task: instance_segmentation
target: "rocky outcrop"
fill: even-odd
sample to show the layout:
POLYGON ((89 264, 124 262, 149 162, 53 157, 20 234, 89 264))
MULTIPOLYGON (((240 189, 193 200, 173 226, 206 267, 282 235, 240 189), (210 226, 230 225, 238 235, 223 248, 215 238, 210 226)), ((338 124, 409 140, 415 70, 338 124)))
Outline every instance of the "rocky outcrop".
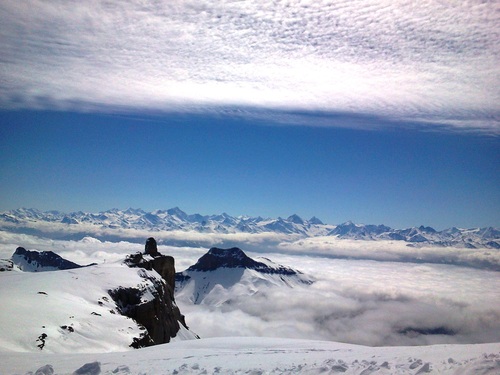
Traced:
POLYGON ((12 271, 14 268, 14 264, 12 260, 6 259, 0 259, 0 272, 8 271, 12 271))
POLYGON ((151 237, 147 239, 145 247, 145 254, 150 255, 153 257, 161 256, 162 255, 158 252, 156 240, 152 237, 151 237))
POLYGON ((35 272, 72 269, 84 267, 84 266, 75 263, 67 260, 52 251, 30 251, 22 247, 18 247, 11 258, 13 263, 18 266, 22 271, 35 272))
MULTIPOLYGON (((175 259, 171 256, 163 255, 158 252, 156 240, 151 237, 146 242, 144 254, 140 253, 129 255, 125 260, 125 264, 131 267, 138 267, 150 270, 155 270, 167 283, 172 291, 175 290, 175 259)), ((174 297, 172 292, 172 294, 172 300, 174 297)))
POLYGON ((122 287, 109 291, 109 295, 113 298, 117 305, 121 314, 131 318, 145 328, 143 335, 139 338, 135 338, 131 346, 135 348, 167 343, 179 332, 181 323, 187 330, 188 328, 184 318, 172 297, 173 292, 169 285, 163 280, 153 276, 149 273, 141 269, 140 276, 150 281, 149 286, 133 288, 124 288, 122 287))
MULTIPOLYGON (((135 288, 117 288, 108 292, 118 306, 121 313, 131 318, 144 327, 145 331, 142 337, 135 339, 131 346, 135 348, 167 343, 179 332, 181 325, 188 329, 184 317, 175 303, 174 293, 175 287, 175 262, 173 257, 160 254, 157 249, 156 242, 153 238, 148 238, 144 254, 139 253, 128 256, 124 263, 130 267, 141 268, 138 275, 149 281, 148 286, 139 286, 135 288), (155 274, 144 270, 157 272, 161 277, 159 279, 155 274)), ((194 338, 198 337, 193 334, 194 338)))
POLYGON ((301 273, 291 268, 275 264, 272 266, 263 262, 257 261, 249 257, 240 249, 236 247, 227 249, 224 249, 213 247, 197 261, 197 263, 189 267, 186 271, 213 271, 220 268, 236 268, 251 269, 266 274, 295 275, 301 273))

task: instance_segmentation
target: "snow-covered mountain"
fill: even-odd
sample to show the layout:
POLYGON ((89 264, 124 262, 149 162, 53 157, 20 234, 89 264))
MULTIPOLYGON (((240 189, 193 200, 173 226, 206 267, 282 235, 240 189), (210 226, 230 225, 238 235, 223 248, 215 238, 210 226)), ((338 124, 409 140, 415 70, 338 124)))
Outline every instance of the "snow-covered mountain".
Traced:
POLYGON ((11 258, 12 263, 20 269, 20 270, 30 272, 39 272, 59 270, 66 270, 84 267, 73 262, 67 260, 52 251, 30 251, 22 247, 18 247, 11 258))
POLYGON ((238 298, 249 297, 258 292, 261 286, 281 286, 292 287, 298 284, 312 284, 314 279, 297 270, 277 264, 266 258, 259 258, 255 260, 249 257, 239 248, 222 249, 213 247, 193 265, 176 275, 176 292, 177 298, 181 298, 196 304, 207 304, 217 306, 226 303, 231 303, 231 297, 237 294, 238 298))
MULTIPOLYGON (((135 229, 152 232, 159 231, 180 231, 193 233, 234 234, 251 234, 274 233, 280 235, 291 235, 302 237, 332 236, 340 239, 405 241, 412 246, 430 245, 437 246, 453 246, 469 248, 485 248, 500 249, 500 230, 492 227, 467 229, 451 228, 440 231, 424 226, 401 229, 394 229, 384 225, 366 225, 349 222, 337 225, 325 224, 315 216, 307 221, 295 214, 287 218, 267 218, 242 216, 234 217, 225 213, 217 215, 188 214, 177 207, 166 210, 157 210, 150 212, 130 208, 126 210, 113 209, 97 213, 76 212, 68 213, 53 211, 44 212, 34 209, 23 208, 0 213, 0 229, 21 233, 57 236, 68 239, 72 236, 80 238, 87 235, 102 239, 117 230, 135 229)), ((125 233, 117 233, 116 238, 123 237, 125 233)))
POLYGON ((52 252, 38 252, 18 248, 10 260, 14 266, 5 268, 1 275, 0 299, 2 306, 0 313, 0 351, 36 352, 40 350, 51 353, 74 352, 98 352, 120 351, 169 342, 173 339, 193 339, 198 337, 188 329, 173 297, 173 291, 164 278, 153 269, 145 269, 140 265, 131 267, 122 262, 83 267, 68 261, 52 252))

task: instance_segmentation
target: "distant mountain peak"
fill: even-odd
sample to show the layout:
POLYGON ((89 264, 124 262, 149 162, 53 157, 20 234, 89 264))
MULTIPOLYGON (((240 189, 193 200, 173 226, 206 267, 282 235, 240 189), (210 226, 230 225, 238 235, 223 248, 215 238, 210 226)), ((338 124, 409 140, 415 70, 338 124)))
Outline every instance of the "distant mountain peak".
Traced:
POLYGON ((338 225, 340 226, 356 226, 356 224, 351 220, 349 220, 341 224, 338 225))
POLYGON ((324 224, 320 219, 315 216, 313 216, 310 220, 309 218, 309 223, 316 225, 324 225, 324 224))
POLYGON ((304 223, 303 219, 299 216, 297 214, 293 214, 287 218, 287 222, 288 221, 292 222, 296 224, 303 225, 304 223))
MULTIPOLYGON (((242 216, 234 217, 226 213, 214 215, 187 214, 178 207, 169 209, 146 212, 140 209, 129 208, 124 211, 116 208, 96 213, 47 211, 43 212, 36 209, 21 208, 0 213, 0 230, 9 230, 15 227, 16 232, 31 234, 38 233, 48 236, 57 235, 73 239, 74 233, 106 240, 106 235, 100 235, 102 228, 119 230, 126 229, 153 231, 179 231, 205 233, 221 233, 228 234, 245 233, 258 234, 267 232, 305 237, 334 236, 340 239, 365 240, 373 241, 380 240, 403 241, 412 244, 465 247, 470 248, 489 248, 496 249, 500 247, 500 229, 491 227, 466 229, 454 228, 439 231, 427 226, 412 227, 404 229, 394 229, 384 225, 369 225, 359 224, 349 221, 336 225, 325 224, 315 217, 305 221, 295 213, 287 218, 269 218, 242 216), (72 231, 64 232, 71 227, 72 231)), ((192 244, 189 240, 183 243, 192 244)))
POLYGON ((170 215, 175 216, 181 219, 186 219, 188 215, 178 207, 176 205, 176 207, 166 210, 166 212, 170 215))

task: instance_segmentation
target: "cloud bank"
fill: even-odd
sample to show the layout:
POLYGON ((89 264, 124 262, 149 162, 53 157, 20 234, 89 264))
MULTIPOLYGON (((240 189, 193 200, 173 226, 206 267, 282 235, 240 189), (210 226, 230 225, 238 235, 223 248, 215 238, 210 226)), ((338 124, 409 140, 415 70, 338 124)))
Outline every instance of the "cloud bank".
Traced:
MULTIPOLYGON (((474 129, 499 134, 500 77, 497 67, 500 57, 498 3, 489 2, 387 1, 234 1, 116 2, 40 1, 22 2, 7 0, 0 5, 0 67, 0 104, 3 109, 25 108, 94 110, 99 109, 143 109, 165 111, 187 111, 221 107, 237 107, 278 110, 320 111, 329 114, 374 116, 385 121, 406 121, 464 129, 474 129)), ((350 121, 333 117, 319 124, 329 126, 350 121)))
MULTIPOLYGON (((0 245, 14 243, 8 238, 17 238, 19 245, 11 247, 10 254, 19 246, 26 246, 30 243, 52 246, 58 241, 81 245, 82 240, 86 245, 89 239, 95 239, 97 243, 131 243, 144 245, 144 240, 152 236, 163 246, 170 249, 189 248, 207 249, 214 246, 224 248, 239 247, 246 251, 313 256, 334 259, 372 260, 386 262, 449 264, 467 267, 500 271, 500 253, 494 249, 482 248, 475 249, 455 247, 424 246, 414 247, 415 244, 402 241, 381 240, 371 241, 342 239, 332 236, 303 237, 297 234, 286 234, 273 232, 251 233, 204 233, 195 231, 167 230, 152 231, 147 229, 113 228, 83 223, 76 225, 70 225, 58 222, 26 221, 22 225, 3 221, 0 232, 0 245)), ((51 250, 46 248, 36 248, 40 250, 51 250)))
POLYGON ((397 264, 389 262, 382 262, 301 257, 272 254, 273 260, 299 268, 318 279, 312 286, 290 288, 260 287, 258 292, 250 296, 238 293, 238 288, 225 292, 227 302, 219 305, 200 304, 193 305, 184 299, 182 293, 177 299, 192 329, 203 337, 244 336, 262 336, 319 339, 375 346, 419 345, 459 343, 496 342, 500 339, 499 311, 496 305, 498 281, 496 273, 492 272, 438 265, 397 264))
MULTIPOLYGON (((394 263, 393 258, 401 255, 404 249, 372 242, 346 241, 344 251, 362 257, 347 259, 332 258, 328 254, 297 252, 292 249, 278 253, 248 252, 251 257, 264 256, 278 263, 298 269, 316 279, 313 285, 277 288, 260 285, 258 292, 250 296, 241 294, 241 287, 226 291, 223 296, 231 302, 218 305, 194 305, 181 295, 176 298, 192 330, 203 337, 244 336, 260 336, 320 339, 370 345, 420 345, 424 344, 496 342, 500 340, 500 312, 498 306, 500 283, 497 272, 485 269, 469 268, 446 264, 418 263, 400 260, 394 263), (372 248, 372 253, 380 253, 376 261, 364 259, 372 248)), ((89 237, 78 240, 56 240, 0 231, 0 259, 9 258, 17 246, 46 251, 51 250, 72 261, 82 264, 120 261, 128 254, 144 250, 144 243, 102 241, 89 237)), ((177 271, 184 270, 196 262, 208 249, 201 247, 179 247, 160 245, 158 251, 175 257, 177 271)), ((465 249, 447 249, 451 253, 461 253, 465 249)), ((405 248, 407 252, 421 251, 419 249, 405 248)), ((430 248, 422 253, 432 253, 430 248)))

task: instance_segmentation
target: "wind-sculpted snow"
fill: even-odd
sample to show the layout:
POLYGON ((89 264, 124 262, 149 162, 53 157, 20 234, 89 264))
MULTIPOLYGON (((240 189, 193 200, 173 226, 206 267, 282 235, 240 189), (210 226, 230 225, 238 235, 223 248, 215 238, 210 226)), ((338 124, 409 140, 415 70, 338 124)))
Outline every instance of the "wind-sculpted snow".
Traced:
POLYGON ((0 371, 10 374, 20 373, 53 374, 158 375, 170 374, 185 375, 218 374, 223 375, 243 374, 250 375, 263 374, 278 375, 307 374, 311 375, 328 374, 382 374, 386 375, 425 374, 497 375, 500 369, 500 357, 498 344, 464 345, 445 345, 426 347, 373 348, 339 343, 301 340, 258 338, 230 338, 229 337, 178 342, 124 353, 98 353, 82 355, 53 355, 47 357, 37 353, 10 353, 0 352, 0 371))

